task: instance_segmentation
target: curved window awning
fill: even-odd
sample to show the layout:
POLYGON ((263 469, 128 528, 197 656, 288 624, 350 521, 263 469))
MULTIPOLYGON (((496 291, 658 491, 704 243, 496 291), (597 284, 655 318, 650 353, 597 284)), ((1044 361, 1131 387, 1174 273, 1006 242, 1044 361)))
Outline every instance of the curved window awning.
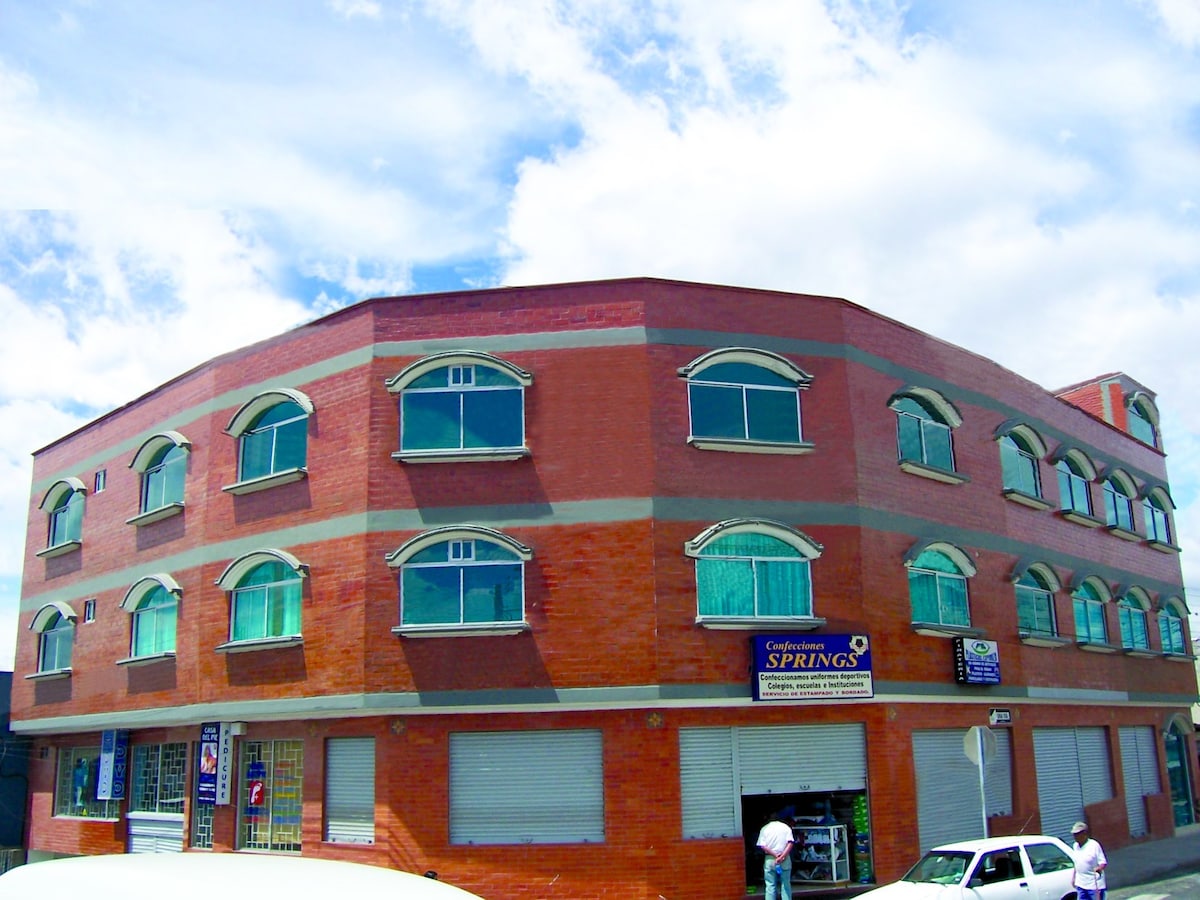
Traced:
POLYGON ((1171 595, 1161 598, 1156 608, 1161 611, 1169 612, 1182 619, 1186 618, 1190 614, 1187 605, 1183 598, 1177 595, 1171 595))
POLYGON ((56 615, 72 622, 77 622, 77 616, 73 609, 68 603, 61 601, 53 601, 41 607, 35 614, 29 626, 30 631, 43 632, 56 615))
POLYGON ((1138 492, 1136 483, 1130 474, 1122 468, 1114 466, 1103 468, 1099 473, 1099 478, 1106 481, 1111 480, 1119 485, 1125 495, 1130 498, 1136 497, 1138 492))
POLYGON ((1069 584, 1069 590, 1073 594, 1081 587, 1085 585, 1090 586, 1104 602, 1113 600, 1113 592, 1108 584, 1098 576, 1090 574, 1074 575, 1069 584))
POLYGON ((775 538, 795 549, 802 558, 810 560, 818 558, 825 547, 807 535, 785 524, 767 519, 746 517, 725 520, 708 527, 691 540, 685 542, 684 549, 685 555, 695 558, 700 556, 704 547, 716 539, 734 534, 745 533, 765 534, 775 538))
POLYGON ((188 451, 192 448, 191 442, 183 435, 176 431, 165 431, 156 434, 149 438, 139 447, 129 465, 130 469, 143 474, 151 464, 154 458, 165 446, 176 446, 188 451))
POLYGON ((235 589, 245 576, 258 566, 265 563, 277 562, 282 563, 293 571, 301 578, 307 577, 310 567, 302 563, 292 554, 278 549, 263 549, 246 554, 230 563, 215 583, 221 590, 230 591, 235 589))
POLYGON ((1078 448, 1064 445, 1055 450, 1049 458, 1050 462, 1056 464, 1061 461, 1068 460, 1080 469, 1082 475, 1089 481, 1097 479, 1098 470, 1096 465, 1084 451, 1078 448))
POLYGON ((177 597, 181 596, 182 590, 178 583, 168 574, 162 573, 156 573, 142 578, 135 582, 126 593, 120 604, 120 608, 128 612, 134 612, 145 597, 160 587, 173 594, 177 597))
POLYGON ((287 388, 276 388, 262 392, 244 404, 237 410, 224 430, 233 437, 239 437, 248 430, 256 419, 265 411, 283 402, 293 402, 310 416, 315 408, 310 398, 304 393, 298 390, 287 388))
POLYGON ((60 479, 52 484, 44 496, 39 506, 42 511, 53 510, 58 506, 65 495, 74 492, 86 493, 85 486, 79 478, 73 476, 60 479))
POLYGON ((1175 510, 1176 506, 1166 488, 1162 484, 1148 483, 1136 494, 1139 500, 1155 500, 1163 510, 1175 510))
POLYGON ((888 400, 889 407, 898 400, 907 397, 915 400, 949 427, 955 429, 962 425, 963 420, 961 414, 952 402, 939 392, 933 389, 914 385, 908 385, 895 392, 888 400))
POLYGON ((1125 407, 1137 406, 1156 430, 1160 427, 1159 411, 1153 397, 1145 391, 1138 390, 1127 393, 1124 398, 1125 407))
POLYGON ((977 571, 977 567, 968 553, 952 543, 938 540, 927 540, 915 543, 904 556, 904 566, 911 567, 923 552, 931 551, 940 552, 951 560, 964 576, 973 577, 977 571))
POLYGON ((1007 436, 1018 437, 1028 444, 1033 453, 1040 458, 1046 456, 1048 452, 1047 444, 1038 431, 1021 419, 1009 419, 997 426, 993 433, 993 438, 997 440, 1007 436))
POLYGON ((1015 566, 1010 577, 1014 583, 1027 574, 1036 574, 1045 585, 1052 591, 1062 590, 1062 581, 1053 567, 1042 561, 1034 559, 1021 559, 1015 566))
POLYGON ((711 366, 727 363, 742 363, 764 368, 795 384, 800 389, 806 389, 813 380, 812 376, 781 355, 760 349, 744 347, 733 347, 716 349, 703 354, 676 371, 681 377, 690 378, 695 377, 711 366))
POLYGON ((385 556, 389 568, 397 568, 403 565, 414 555, 431 546, 449 541, 462 541, 483 540, 499 546, 511 552, 523 561, 529 561, 534 556, 531 548, 496 530, 482 526, 466 525, 452 525, 431 530, 415 536, 385 556))
POLYGON ((503 359, 481 351, 453 350, 431 355, 416 361, 385 382, 387 388, 390 393, 399 393, 415 380, 432 371, 449 366, 463 366, 478 365, 498 371, 512 378, 525 388, 532 384, 533 378, 531 373, 503 359))

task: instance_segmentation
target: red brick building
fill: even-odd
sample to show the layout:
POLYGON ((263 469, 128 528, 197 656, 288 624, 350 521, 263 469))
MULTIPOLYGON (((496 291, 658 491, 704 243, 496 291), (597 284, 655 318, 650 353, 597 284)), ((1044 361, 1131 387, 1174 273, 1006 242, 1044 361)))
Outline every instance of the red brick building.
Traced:
POLYGON ((783 810, 797 822, 796 889, 894 879, 923 848, 954 838, 1037 829, 1061 835, 1083 816, 1108 847, 1166 836, 1194 818, 1190 707, 1197 689, 1154 394, 1118 373, 1055 395, 992 362, 840 299, 646 279, 372 299, 200 366, 35 453, 12 726, 33 738, 28 841, 31 856, 152 850, 249 850, 344 858, 425 872, 492 897, 739 897, 762 877, 752 844, 765 816, 783 810))

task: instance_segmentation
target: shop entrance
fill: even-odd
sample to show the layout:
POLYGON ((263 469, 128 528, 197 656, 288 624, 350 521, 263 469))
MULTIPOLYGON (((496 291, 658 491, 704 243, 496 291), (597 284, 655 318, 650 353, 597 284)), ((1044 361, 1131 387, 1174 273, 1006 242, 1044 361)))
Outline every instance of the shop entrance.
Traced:
POLYGON ((742 795, 741 812, 744 834, 747 885, 760 891, 763 884, 763 856, 756 846, 759 831, 770 819, 781 816, 791 821, 795 840, 792 856, 792 881, 795 891, 814 890, 852 883, 870 883, 873 879, 867 798, 865 791, 834 791, 828 792, 742 795))

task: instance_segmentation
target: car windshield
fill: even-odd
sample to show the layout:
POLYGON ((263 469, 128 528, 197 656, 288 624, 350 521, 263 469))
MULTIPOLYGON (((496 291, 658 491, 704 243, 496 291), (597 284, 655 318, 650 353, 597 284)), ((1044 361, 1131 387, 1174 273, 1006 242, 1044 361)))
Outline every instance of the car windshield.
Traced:
POLYGON ((945 884, 952 884, 960 882, 974 854, 970 852, 940 851, 930 851, 903 877, 903 881, 945 884))

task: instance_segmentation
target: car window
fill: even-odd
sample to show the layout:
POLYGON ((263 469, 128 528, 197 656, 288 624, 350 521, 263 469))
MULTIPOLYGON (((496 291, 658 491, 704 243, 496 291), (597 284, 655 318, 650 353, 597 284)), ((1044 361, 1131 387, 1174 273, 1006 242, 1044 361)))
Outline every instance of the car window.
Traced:
POLYGON ((1043 874, 1073 868, 1073 859, 1058 846, 1048 843, 1027 844, 1025 848, 1030 861, 1030 865, 1034 874, 1043 874))
POLYGON ((972 882, 977 881, 982 884, 992 884, 1020 878, 1024 876, 1024 868, 1018 848, 1012 847, 988 852, 982 855, 972 874, 972 882))
POLYGON ((962 879, 973 856, 971 852, 930 851, 904 876, 903 881, 916 882, 929 882, 941 884, 958 884, 962 879))

